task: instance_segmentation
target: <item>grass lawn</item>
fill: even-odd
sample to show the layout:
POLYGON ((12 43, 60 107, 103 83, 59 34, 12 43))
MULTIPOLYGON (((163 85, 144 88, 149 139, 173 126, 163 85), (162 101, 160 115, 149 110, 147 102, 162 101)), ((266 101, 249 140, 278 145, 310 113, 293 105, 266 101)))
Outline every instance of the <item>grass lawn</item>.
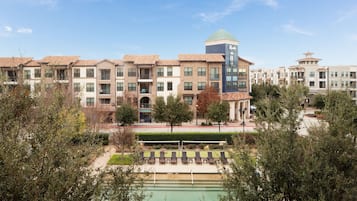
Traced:
MULTIPOLYGON (((166 158, 170 158, 172 154, 172 151, 176 151, 177 154, 176 155, 177 157, 181 157, 182 155, 181 151, 173 150, 166 150, 165 152, 165 156, 166 158)), ((213 158, 220 158, 220 152, 222 151, 216 150, 211 150, 213 158)), ((190 158, 194 158, 195 156, 195 151, 186 151, 187 153, 187 157, 190 158)), ((207 158, 208 156, 208 151, 199 151, 200 153, 201 158, 207 158)), ((147 158, 150 156, 150 152, 152 151, 145 151, 144 153, 144 157, 147 158)), ((156 150, 155 151, 155 157, 158 158, 160 157, 160 151, 156 150)), ((225 155, 228 159, 230 157, 229 152, 225 151, 225 155)))
POLYGON ((132 156, 133 155, 127 155, 115 154, 113 155, 112 155, 110 159, 107 163, 109 165, 130 165, 132 164, 134 160, 132 156))

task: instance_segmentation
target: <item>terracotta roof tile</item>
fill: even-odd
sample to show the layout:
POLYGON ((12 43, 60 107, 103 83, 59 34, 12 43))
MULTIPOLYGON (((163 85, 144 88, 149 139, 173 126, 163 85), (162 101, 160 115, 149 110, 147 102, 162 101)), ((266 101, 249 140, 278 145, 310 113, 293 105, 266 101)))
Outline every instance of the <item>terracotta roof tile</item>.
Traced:
POLYGON ((134 62, 134 64, 149 64, 151 65, 156 64, 156 63, 159 59, 159 55, 125 55, 123 59, 126 62, 134 62))
POLYGON ((41 65, 37 62, 39 61, 33 60, 32 60, 28 63, 24 65, 27 67, 38 67, 41 65))
POLYGON ((159 66, 179 66, 180 64, 178 60, 159 60, 157 64, 159 66))
POLYGON ((124 65, 123 61, 121 60, 110 60, 116 65, 124 65))
POLYGON ((73 65, 76 66, 95 66, 98 62, 98 60, 79 60, 73 65))
POLYGON ((33 58, 25 57, 27 58, 23 57, 0 57, 0 67, 16 67, 20 65, 20 64, 24 64, 23 65, 30 62, 32 59, 33 58))
POLYGON ((222 54, 181 54, 178 56, 178 60, 183 61, 199 61, 216 62, 224 62, 224 59, 222 54))
POLYGON ((231 101, 236 100, 234 101, 241 100, 252 99, 252 97, 246 92, 232 92, 228 93, 223 93, 222 95, 222 99, 227 101, 231 101))
POLYGON ((247 63, 250 65, 254 65, 254 63, 241 57, 238 57, 239 60, 247 63))
POLYGON ((46 57, 45 57, 41 60, 38 62, 43 63, 48 63, 48 65, 70 65, 70 64, 75 62, 79 60, 80 57, 78 56, 48 56, 46 57))

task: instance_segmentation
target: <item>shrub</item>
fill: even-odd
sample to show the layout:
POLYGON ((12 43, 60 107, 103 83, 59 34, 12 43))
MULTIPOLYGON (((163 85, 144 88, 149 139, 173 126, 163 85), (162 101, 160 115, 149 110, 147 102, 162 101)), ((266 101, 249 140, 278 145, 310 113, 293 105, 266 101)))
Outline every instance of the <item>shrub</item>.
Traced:
POLYGON ((97 138, 98 142, 101 142, 103 146, 108 145, 109 143, 109 134, 107 133, 97 133, 96 136, 96 140, 97 138))

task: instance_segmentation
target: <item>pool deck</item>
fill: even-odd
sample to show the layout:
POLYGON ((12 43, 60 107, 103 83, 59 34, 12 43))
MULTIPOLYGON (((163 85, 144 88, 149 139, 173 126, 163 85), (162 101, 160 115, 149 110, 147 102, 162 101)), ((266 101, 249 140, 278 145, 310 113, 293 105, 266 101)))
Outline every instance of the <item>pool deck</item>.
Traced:
POLYGON ((145 164, 138 166, 138 172, 159 173, 176 173, 183 174, 181 173, 191 174, 189 173, 198 174, 218 174, 222 173, 226 170, 230 170, 230 166, 217 163, 218 164, 214 165, 208 164, 204 159, 202 164, 195 164, 193 160, 189 158, 189 163, 187 164, 183 164, 181 163, 181 159, 178 159, 177 164, 171 164, 168 162, 164 164, 160 164, 158 159, 157 158, 155 164, 145 164))

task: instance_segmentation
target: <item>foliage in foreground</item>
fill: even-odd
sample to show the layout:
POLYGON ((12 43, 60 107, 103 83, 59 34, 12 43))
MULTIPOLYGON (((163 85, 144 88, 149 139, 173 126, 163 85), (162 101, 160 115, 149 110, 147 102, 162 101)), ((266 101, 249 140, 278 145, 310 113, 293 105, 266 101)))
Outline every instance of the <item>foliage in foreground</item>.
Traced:
POLYGON ((88 163, 96 152, 101 146, 92 134, 83 135, 83 119, 78 105, 69 100, 63 91, 48 92, 44 95, 37 97, 31 97, 27 90, 18 87, 10 91, 5 90, 0 96, 0 192, 1 200, 15 201, 28 200, 44 201, 51 200, 74 200, 78 201, 97 200, 103 200, 105 195, 113 188, 122 185, 120 192, 116 191, 110 198, 120 194, 126 198, 121 200, 142 200, 141 191, 132 191, 137 185, 133 179, 127 179, 127 177, 133 178, 131 168, 125 169, 120 168, 106 172, 96 172, 88 167, 88 163), (107 180, 106 175, 113 175, 114 181, 107 180), (106 188, 102 187, 106 183, 106 188))
POLYGON ((258 143, 258 158, 254 161, 247 150, 239 150, 236 159, 236 163, 232 165, 232 173, 227 175, 224 187, 227 193, 221 200, 282 200, 286 201, 299 200, 356 200, 357 190, 357 149, 353 124, 350 117, 356 115, 356 108, 352 103, 349 96, 344 92, 331 92, 327 98, 325 114, 329 125, 320 125, 310 130, 308 136, 302 137, 297 134, 300 123, 298 116, 301 109, 300 102, 304 94, 297 86, 282 90, 278 99, 279 105, 283 112, 277 119, 273 114, 273 110, 258 118, 259 125, 258 143))

